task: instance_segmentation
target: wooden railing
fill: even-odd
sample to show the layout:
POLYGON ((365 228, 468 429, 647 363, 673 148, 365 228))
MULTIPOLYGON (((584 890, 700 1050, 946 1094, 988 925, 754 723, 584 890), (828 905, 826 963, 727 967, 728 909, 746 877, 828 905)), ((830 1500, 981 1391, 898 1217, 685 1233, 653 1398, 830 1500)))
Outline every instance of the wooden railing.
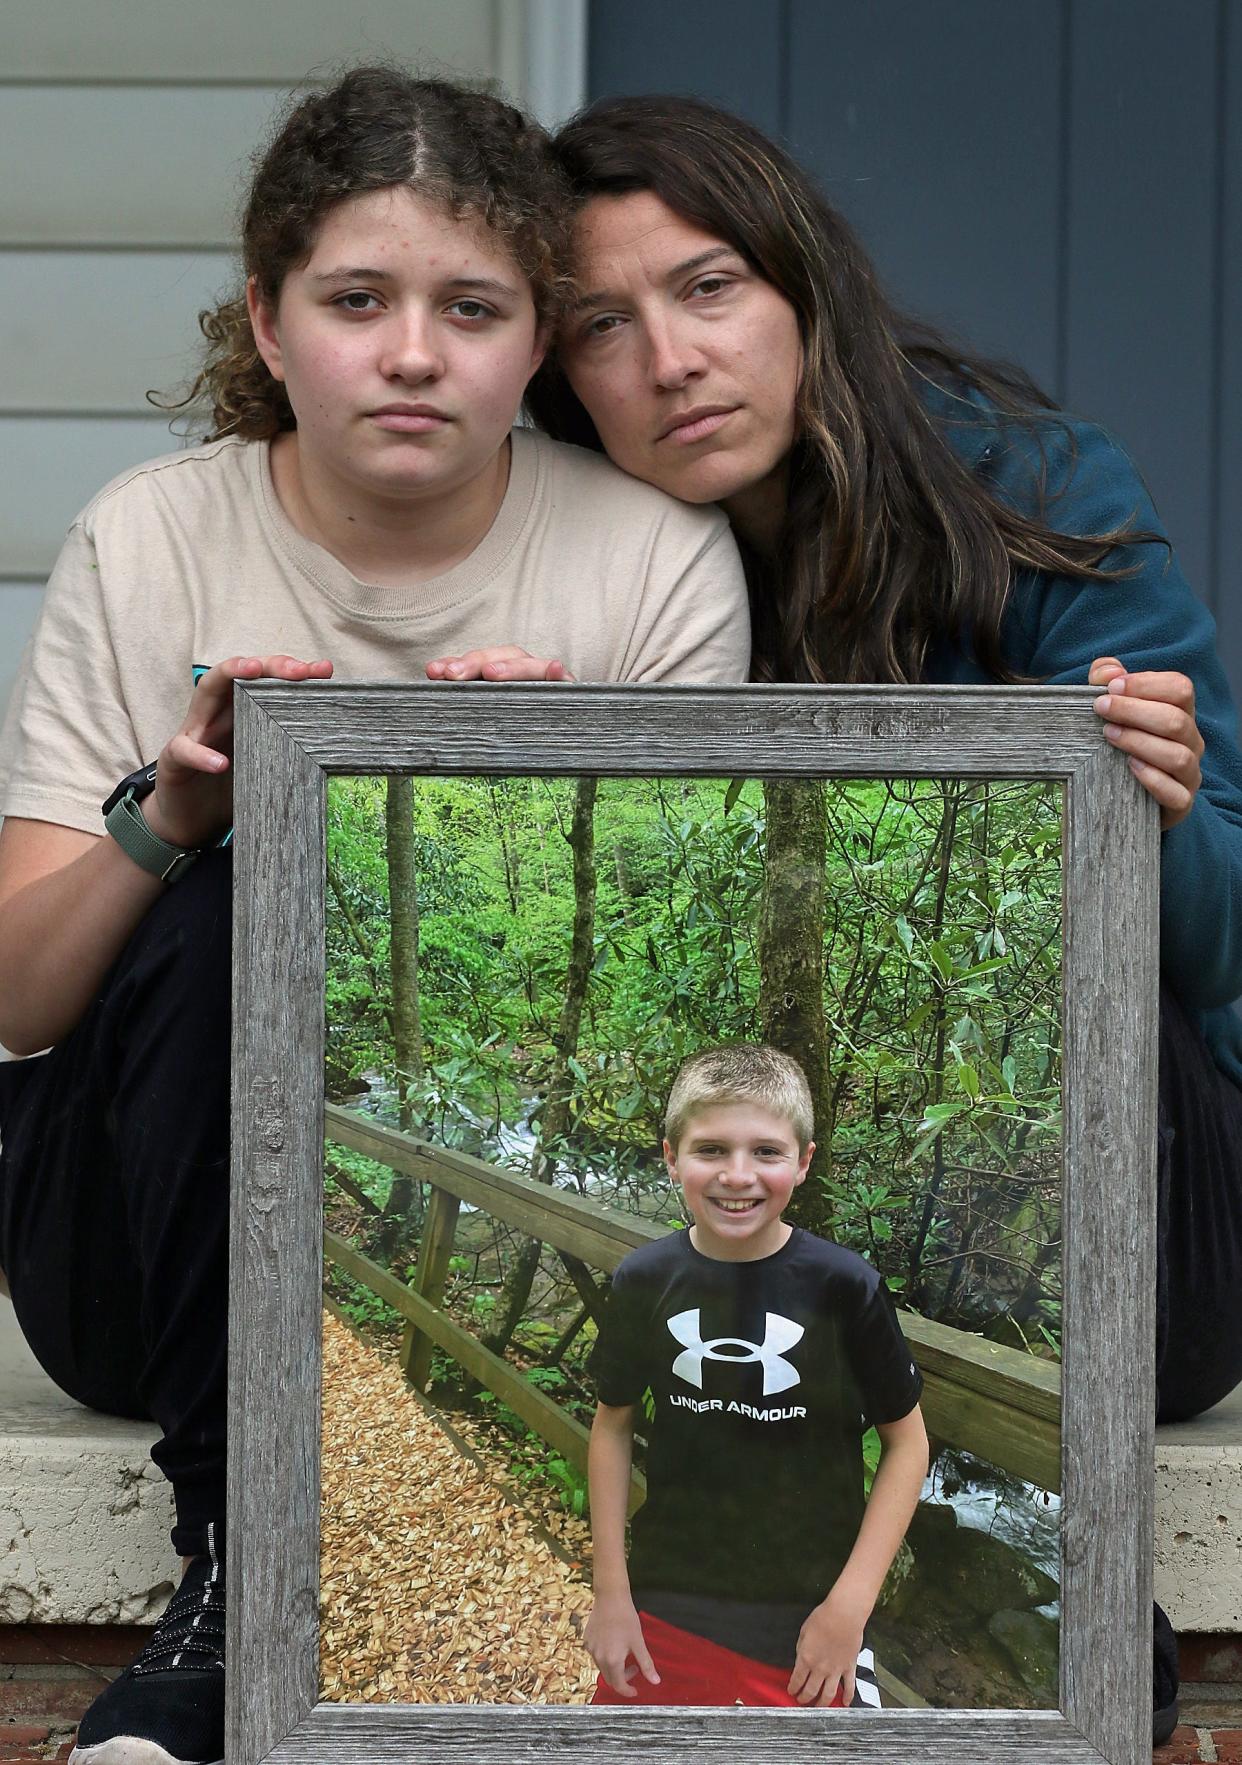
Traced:
MULTIPOLYGON (((407 1322, 401 1360, 411 1384, 425 1390, 432 1344, 442 1348, 570 1463, 585 1471, 588 1431, 582 1424, 441 1310, 460 1204, 465 1202, 561 1251, 581 1293, 590 1267, 610 1273, 631 1248, 665 1234, 660 1227, 611 1210, 588 1198, 549 1186, 388 1128, 352 1111, 328 1105, 325 1134, 332 1141, 431 1186, 431 1197, 413 1285, 408 1287, 333 1232, 325 1232, 326 1257, 389 1303, 407 1322)), ((923 1409, 929 1432, 936 1439, 965 1449, 1047 1490, 1060 1490, 1060 1369, 1051 1363, 902 1311, 901 1325, 924 1378, 923 1409)), ((632 1506, 645 1494, 641 1474, 634 1474, 632 1506)))

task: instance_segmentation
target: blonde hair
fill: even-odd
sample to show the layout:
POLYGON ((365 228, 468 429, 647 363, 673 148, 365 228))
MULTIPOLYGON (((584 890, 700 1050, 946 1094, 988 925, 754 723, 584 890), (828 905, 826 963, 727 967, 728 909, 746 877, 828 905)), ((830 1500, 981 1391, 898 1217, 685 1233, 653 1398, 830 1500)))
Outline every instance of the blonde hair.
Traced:
POLYGON ((672 1086, 665 1113, 664 1135, 675 1151, 691 1118, 709 1107, 750 1102, 787 1121, 796 1135, 800 1152, 804 1152, 814 1133, 814 1111, 809 1085, 802 1067, 793 1057, 770 1045, 743 1043, 712 1047, 691 1056, 681 1065, 672 1086))

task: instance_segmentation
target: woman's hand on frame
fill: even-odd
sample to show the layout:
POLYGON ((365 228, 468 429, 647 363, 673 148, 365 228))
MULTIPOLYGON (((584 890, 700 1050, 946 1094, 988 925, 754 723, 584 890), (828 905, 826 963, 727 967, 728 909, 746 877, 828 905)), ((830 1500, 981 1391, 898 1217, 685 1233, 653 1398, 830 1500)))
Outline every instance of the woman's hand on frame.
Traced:
POLYGON ((1201 782, 1200 761, 1205 745, 1196 724, 1194 684, 1186 676, 1173 672, 1128 672, 1118 658, 1104 657, 1092 662, 1088 683, 1105 689, 1095 701, 1095 710, 1105 721, 1105 736, 1127 755, 1132 771, 1160 807, 1161 829, 1168 830, 1189 814, 1201 782))

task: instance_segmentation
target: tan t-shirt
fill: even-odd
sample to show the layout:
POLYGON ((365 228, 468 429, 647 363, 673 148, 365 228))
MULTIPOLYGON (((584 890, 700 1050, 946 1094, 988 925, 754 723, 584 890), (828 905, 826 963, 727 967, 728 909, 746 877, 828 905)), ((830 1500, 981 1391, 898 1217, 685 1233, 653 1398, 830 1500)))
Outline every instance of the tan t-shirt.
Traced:
POLYGON ((517 643, 536 655, 561 659, 577 680, 741 682, 749 675, 749 624, 742 566, 725 517, 718 510, 690 508, 623 474, 600 456, 514 429, 509 485, 493 526, 469 558, 440 576, 403 589, 365 584, 291 525, 272 487, 268 444, 226 439, 140 465, 105 487, 73 525, 49 582, 44 606, 16 684, 0 744, 0 813, 102 832, 100 804, 122 776, 155 758, 186 715, 194 667, 250 653, 332 659, 337 680, 422 680, 427 660, 486 644, 517 643))

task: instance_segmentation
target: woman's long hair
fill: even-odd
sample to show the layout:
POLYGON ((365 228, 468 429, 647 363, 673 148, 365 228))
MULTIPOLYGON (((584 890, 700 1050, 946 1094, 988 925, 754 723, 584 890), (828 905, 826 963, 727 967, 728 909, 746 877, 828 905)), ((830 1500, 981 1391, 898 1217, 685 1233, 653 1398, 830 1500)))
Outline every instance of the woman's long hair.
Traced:
MULTIPOLYGON (((789 157, 744 120, 693 98, 637 97, 600 101, 569 121, 555 144, 579 207, 594 197, 650 191, 678 214, 732 245, 792 303, 798 318, 804 354, 785 523, 774 558, 761 558, 743 546, 751 589, 755 678, 773 680, 911 682, 921 679, 931 646, 945 636, 966 641, 984 670, 1000 680, 1017 678, 1001 650, 1001 626, 1012 573, 1022 568, 1112 579, 1102 562, 1117 543, 1155 535, 1111 532, 1086 537, 1061 534, 996 498, 947 442, 924 402, 931 381, 968 424, 987 421, 970 394, 981 394, 1004 420, 1023 426, 1040 455, 1053 403, 1019 370, 963 354, 930 328, 905 318, 890 305, 854 233, 789 157)), ((599 449, 598 435, 552 354, 528 392, 528 408, 552 435, 599 449)))
MULTIPOLYGON (((540 321, 554 321, 566 293, 566 193, 546 133, 512 106, 483 91, 440 80, 415 78, 399 67, 381 66, 351 68, 330 88, 302 97, 285 116, 256 162, 241 225, 243 271, 274 309, 287 272, 308 260, 325 214, 342 200, 392 188, 405 188, 485 227, 509 250, 530 283, 540 321)), ((185 396, 168 402, 147 395, 166 409, 211 408, 209 435, 264 439, 297 426, 283 386, 272 377, 255 346, 243 291, 198 315, 207 346, 203 366, 185 396)))

